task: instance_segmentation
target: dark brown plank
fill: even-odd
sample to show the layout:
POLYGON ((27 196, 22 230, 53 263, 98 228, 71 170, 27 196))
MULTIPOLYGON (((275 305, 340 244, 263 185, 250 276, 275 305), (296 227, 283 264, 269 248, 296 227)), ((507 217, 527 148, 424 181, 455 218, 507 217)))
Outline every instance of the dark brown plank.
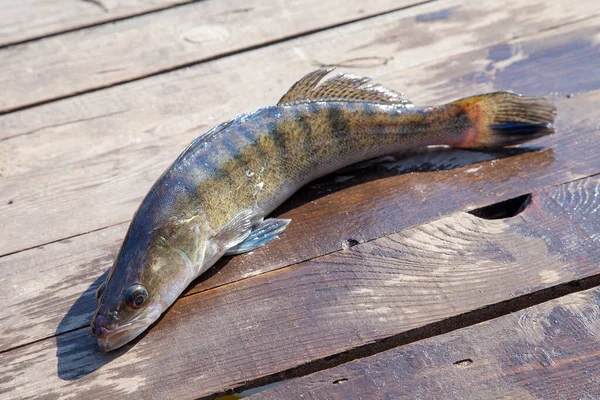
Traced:
MULTIPOLYGON (((0 113, 67 96, 113 85, 251 48, 345 23, 417 4, 420 0, 375 0, 367 7, 357 2, 305 0, 290 2, 247 1, 242 5, 236 0, 209 0, 195 2, 166 10, 24 44, 17 47, 0 49, 0 62, 3 66, 0 82, 4 94, 0 98, 0 113)), ((574 20, 578 15, 576 10, 571 10, 565 18, 574 20)))
MULTIPOLYGON (((466 210, 514 197, 529 191, 598 172, 600 144, 596 127, 600 118, 596 104, 600 99, 600 92, 578 93, 574 98, 556 98, 559 109, 558 135, 538 144, 544 147, 541 151, 521 153, 489 153, 434 150, 403 159, 399 167, 388 171, 384 168, 356 172, 327 179, 303 190, 276 213, 291 218, 293 222, 281 239, 255 252, 224 261, 191 289, 192 293, 263 273, 340 249, 347 238, 365 242, 462 210, 466 210)), ((123 237, 125 226, 116 227, 6 257, 0 259, 0 273, 10 274, 10 285, 4 285, 0 294, 8 306, 0 310, 0 316, 6 323, 1 325, 0 348, 6 349, 81 326, 91 315, 94 289, 87 291, 82 302, 74 303, 78 296, 111 265, 113 256, 123 237), (40 258, 45 269, 54 271, 46 276, 45 287, 38 282, 40 258), (59 323, 62 316, 71 308, 69 323, 59 323), (87 256, 78 249, 92 249, 87 256), (62 284, 64 277, 68 277, 69 286, 62 284), (47 295, 55 299, 53 303, 47 303, 47 295), (28 308, 32 302, 40 307, 28 308)), ((538 73, 557 66, 586 73, 548 82, 548 89, 558 88, 564 90, 580 87, 584 81, 593 84, 600 82, 594 61, 599 53, 595 47, 572 47, 570 52, 564 50, 568 43, 575 45, 591 35, 588 27, 577 30, 571 26, 571 31, 565 30, 489 50, 489 54, 497 54, 503 49, 514 48, 520 63, 517 68, 538 73), (532 54, 532 59, 523 58, 523 54, 532 54), (577 59, 578 63, 570 65, 572 59, 577 59)), ((469 76, 483 67, 469 64, 469 60, 479 60, 488 50, 457 57, 450 63, 440 63, 428 67, 428 75, 433 75, 432 87, 442 80, 441 75, 448 65, 460 62, 466 68, 447 78, 454 82, 444 84, 465 92, 490 90, 494 83, 479 78, 475 84, 469 76)), ((536 91, 537 80, 529 82, 525 73, 511 74, 515 86, 536 91)), ((31 206, 15 197, 15 203, 4 208, 17 207, 14 217, 24 218, 31 206)), ((98 211, 90 205, 81 215, 72 210, 72 217, 87 222, 87 215, 98 211)), ((113 197, 102 189, 98 207, 104 207, 113 197)), ((420 69, 406 71, 409 77, 423 74, 420 69)), ((498 72, 505 85, 513 85, 507 77, 498 72)), ((46 206, 44 218, 51 218, 52 209, 46 206)), ((114 179, 109 176, 103 179, 110 185, 114 179)), ((48 222, 35 220, 36 227, 48 222)), ((58 230, 64 223, 55 221, 58 230)), ((118 196, 130 194, 124 189, 118 196)), ((488 65, 497 65, 492 59, 488 65)), ((106 206, 106 212, 115 211, 106 206)))
MULTIPOLYGON (((481 49, 497 42, 511 29, 509 36, 522 32, 503 20, 506 15, 521 15, 518 9, 508 12, 503 5, 485 23, 465 5, 445 19, 423 23, 419 15, 395 13, 250 52, 204 64, 188 69, 89 94, 24 112, 13 113, 0 117, 0 135, 19 135, 0 142, 0 187, 3 228, 0 232, 0 254, 10 253, 127 221, 153 182, 192 139, 222 120, 253 108, 273 103, 293 80, 315 67, 312 58, 325 62, 341 62, 349 57, 382 55, 396 58, 378 68, 357 70, 393 88, 406 90, 417 104, 439 103, 461 96, 494 89, 509 89, 534 94, 593 89, 600 81, 595 63, 598 53, 596 45, 580 46, 598 31, 598 20, 592 20, 580 25, 578 30, 571 26, 531 41, 521 40, 499 49, 481 49), (568 79, 559 75, 542 87, 523 70, 537 76, 541 68, 555 75, 564 72, 551 69, 559 67, 573 72, 574 78, 568 79), (410 30, 416 28, 433 36, 426 42, 404 41, 397 44, 393 38, 409 35, 410 30), (406 70, 407 66, 474 49, 480 50, 454 59, 406 70), (455 46, 450 38, 458 31, 468 30, 470 39, 462 46, 455 46), (44 212, 44 218, 38 218, 38 212, 44 212)), ((529 28, 540 29, 558 23, 556 16, 536 17, 541 19, 529 28)), ((585 123, 594 124, 594 120, 586 119, 585 123)))
POLYGON ((600 289, 596 288, 566 296, 500 318, 414 343, 284 383, 249 397, 249 399, 351 399, 368 398, 391 399, 450 399, 595 399, 600 397, 598 353, 600 355, 600 289))
MULTIPOLYGON (((489 220, 461 213, 304 263, 180 299, 158 324, 134 345, 108 355, 100 355, 86 328, 3 353, 0 357, 0 373, 7 378, 0 386, 11 397, 35 396, 42 390, 46 395, 59 396, 76 391, 80 398, 100 397, 135 392, 141 397, 194 398, 236 387, 311 362, 316 363, 332 355, 377 343, 382 340, 456 316, 502 302, 517 305, 526 295, 581 279, 600 276, 600 243, 580 228, 580 222, 570 216, 577 210, 598 208, 600 180, 598 176, 534 194, 530 205, 519 215, 507 219, 489 220)), ((587 225, 596 229, 600 226, 600 214, 588 215, 587 225)))

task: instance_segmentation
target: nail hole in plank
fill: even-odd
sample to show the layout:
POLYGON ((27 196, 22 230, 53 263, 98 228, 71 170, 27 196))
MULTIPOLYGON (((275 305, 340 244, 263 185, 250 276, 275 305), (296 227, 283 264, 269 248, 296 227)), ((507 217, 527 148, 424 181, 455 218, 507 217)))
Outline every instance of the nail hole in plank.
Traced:
POLYGON ((464 368, 470 366, 472 363, 473 365, 473 360, 469 358, 461 360, 460 360, 453 363, 454 366, 458 368, 464 368))
POLYGON ((346 378, 340 378, 342 379, 338 379, 332 382, 332 384, 336 385, 344 383, 348 381, 348 379, 346 378))

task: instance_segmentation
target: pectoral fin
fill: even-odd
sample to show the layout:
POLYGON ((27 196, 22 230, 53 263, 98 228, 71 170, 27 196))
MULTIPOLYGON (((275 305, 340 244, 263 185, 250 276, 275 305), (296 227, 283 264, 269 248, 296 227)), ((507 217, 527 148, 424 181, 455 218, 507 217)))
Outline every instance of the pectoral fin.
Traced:
POLYGON ((226 225, 212 238, 214 242, 218 243, 225 248, 230 248, 243 242, 248 236, 251 231, 253 223, 253 220, 256 221, 254 214, 251 210, 244 210, 237 215, 226 225))
POLYGON ((240 243, 230 248, 224 255, 236 255, 254 250, 277 238, 286 228, 291 221, 290 219, 279 219, 271 218, 263 221, 254 227, 248 237, 240 243))

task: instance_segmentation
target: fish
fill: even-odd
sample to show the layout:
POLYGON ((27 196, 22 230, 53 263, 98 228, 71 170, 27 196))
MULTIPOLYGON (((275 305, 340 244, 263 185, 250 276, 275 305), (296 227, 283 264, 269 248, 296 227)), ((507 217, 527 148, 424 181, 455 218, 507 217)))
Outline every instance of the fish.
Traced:
POLYGON ((141 334, 161 316, 191 283, 224 256, 249 252, 277 239, 290 223, 290 219, 268 218, 269 214, 301 187, 322 176, 363 161, 420 147, 442 145, 458 148, 497 148, 513 146, 554 133, 555 107, 545 98, 524 96, 510 92, 496 92, 464 98, 442 105, 417 107, 398 93, 363 77, 341 72, 326 80, 331 68, 312 71, 295 83, 276 105, 265 107, 222 123, 194 140, 155 182, 135 213, 118 253, 106 279, 97 290, 97 309, 91 321, 91 335, 97 339, 100 350, 107 352, 121 347, 141 334))

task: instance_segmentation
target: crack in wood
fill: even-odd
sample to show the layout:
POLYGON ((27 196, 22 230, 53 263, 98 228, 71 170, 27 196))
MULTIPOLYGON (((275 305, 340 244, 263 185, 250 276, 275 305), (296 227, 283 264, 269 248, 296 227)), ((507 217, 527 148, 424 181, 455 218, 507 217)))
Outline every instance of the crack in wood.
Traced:
POLYGON ((83 2, 92 4, 96 6, 102 10, 106 13, 107 13, 111 12, 109 10, 104 3, 100 0, 80 0, 83 1, 83 2))
POLYGON ((63 122, 45 126, 38 128, 25 132, 18 133, 7 137, 0 138, 0 142, 5 141, 19 137, 30 135, 44 130, 58 127, 65 126, 82 122, 95 120, 106 117, 122 114, 127 112, 130 110, 120 110, 122 111, 111 112, 98 115, 91 117, 78 119, 76 120, 63 122))
POLYGON ((479 218, 491 220, 496 219, 502 219, 514 217, 524 211, 528 207, 531 202, 531 194, 526 194, 521 196, 520 196, 469 211, 469 213, 479 218))
MULTIPOLYGON (((154 13, 185 6, 202 0, 187 0, 189 1, 180 2, 160 7, 141 9, 134 14, 125 14, 121 16, 116 15, 110 19, 102 19, 91 22, 78 25, 76 24, 68 28, 53 28, 56 30, 49 30, 45 33, 36 36, 36 35, 15 39, 5 42, 0 45, 0 49, 15 47, 25 44, 39 41, 50 38, 96 27, 126 20, 154 13)), ((80 0, 84 2, 94 3, 99 0, 80 0)))

